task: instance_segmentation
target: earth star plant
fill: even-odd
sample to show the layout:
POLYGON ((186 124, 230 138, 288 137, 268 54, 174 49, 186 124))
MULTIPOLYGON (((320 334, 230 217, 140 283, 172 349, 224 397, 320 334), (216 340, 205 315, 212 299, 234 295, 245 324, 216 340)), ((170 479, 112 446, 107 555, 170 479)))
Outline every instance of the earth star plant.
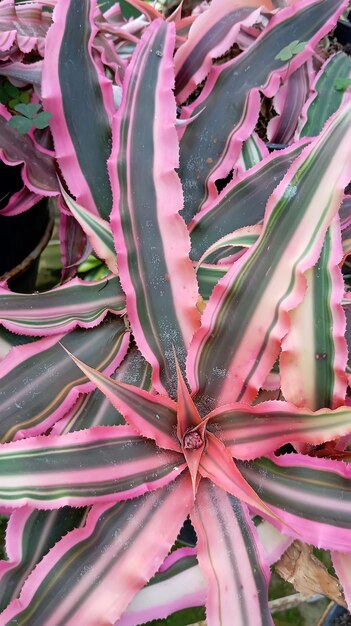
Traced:
POLYGON ((269 2, 213 0, 210 10, 183 20, 178 11, 166 21, 152 6, 132 0, 144 16, 127 21, 117 4, 103 14, 94 0, 63 0, 25 3, 21 8, 6 0, 0 8, 0 26, 6 34, 0 50, 8 63, 7 74, 38 87, 55 148, 49 149, 44 132, 22 134, 8 124, 10 113, 4 104, 0 110, 0 149, 5 163, 22 164, 23 195, 4 210, 9 217, 26 209, 27 195, 57 197, 63 267, 62 284, 47 292, 28 295, 12 293, 4 283, 0 290, 1 325, 27 343, 13 347, 0 364, 0 504, 9 518, 6 540, 7 561, 0 562, 0 623, 5 624, 113 624, 133 626, 205 603, 208 626, 272 624, 268 601, 269 568, 294 538, 334 551, 334 562, 348 600, 351 596, 347 565, 351 552, 351 473, 347 446, 351 431, 351 412, 348 395, 350 295, 341 270, 350 252, 350 201, 345 192, 351 178, 351 110, 348 90, 337 88, 351 77, 350 59, 339 52, 322 64, 317 47, 347 6, 344 0, 300 0, 278 10, 269 2), (255 130, 261 107, 260 93, 272 99, 278 116, 267 125, 268 138, 289 136, 288 148, 270 153, 255 130), (106 276, 93 282, 76 278, 77 265, 92 251, 106 265, 106 276), (197 533, 197 549, 170 552, 188 515, 197 533), (222 63, 218 61, 236 42, 241 54, 222 63), (29 46, 16 18, 20 15, 32 36, 29 46), (29 48, 43 57, 27 64, 29 48), (234 175, 218 194, 217 182, 234 175), (292 444, 293 453, 284 455, 283 445, 292 444), (256 529, 251 516, 264 518, 256 529))

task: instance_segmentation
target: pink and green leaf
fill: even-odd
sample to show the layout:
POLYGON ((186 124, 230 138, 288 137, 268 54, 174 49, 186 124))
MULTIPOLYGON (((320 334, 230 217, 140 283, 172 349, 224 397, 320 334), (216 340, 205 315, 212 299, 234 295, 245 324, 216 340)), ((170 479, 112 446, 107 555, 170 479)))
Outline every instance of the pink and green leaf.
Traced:
MULTIPOLYGON (((116 409, 105 395, 100 390, 96 390, 86 395, 82 395, 74 406, 62 420, 55 424, 54 429, 54 433, 61 434, 76 431, 100 425, 107 426, 126 424, 121 413, 116 409)), ((133 346, 128 352, 125 358, 114 374, 112 374, 112 378, 119 382, 132 385, 148 391, 151 389, 151 369, 137 349, 133 346)))
POLYGON ((346 324, 344 311, 341 304, 344 292, 344 282, 340 266, 343 254, 339 221, 335 219, 327 232, 320 257, 316 265, 305 273, 307 288, 304 298, 300 305, 290 313, 290 328, 283 340, 280 362, 281 387, 285 399, 300 407, 307 407, 316 410, 326 407, 335 408, 344 404, 347 385, 346 371, 348 353, 346 340, 344 336, 346 324))
POLYGON ((234 404, 218 408, 208 415, 207 427, 223 442, 234 458, 245 460, 250 460, 269 453, 273 452, 283 445, 292 441, 317 445, 343 436, 351 432, 351 408, 346 406, 334 410, 324 409, 314 412, 306 408, 298 408, 289 402, 275 401, 267 401, 251 407, 246 404, 234 404))
POLYGON ((206 11, 199 15, 191 26, 187 40, 177 51, 175 57, 175 94, 179 103, 184 102, 188 97, 206 77, 211 68, 213 59, 222 56, 236 42, 236 36, 240 29, 241 23, 251 25, 257 17, 257 9, 261 4, 255 0, 247 0, 243 2, 239 0, 232 1, 224 0, 214 0, 206 11))
POLYGON ((6 552, 8 560, 0 561, 0 611, 4 610, 11 600, 17 598, 27 577, 42 558, 66 533, 83 524, 85 520, 86 510, 79 508, 63 507, 56 511, 34 511, 29 507, 22 507, 12 513, 7 527, 6 538, 6 552))
POLYGON ((162 487, 175 479, 186 467, 183 456, 177 452, 160 450, 154 443, 139 435, 130 426, 116 426, 112 427, 97 427, 63 435, 52 435, 35 437, 0 445, 0 469, 2 477, 0 492, 0 501, 4 506, 19 507, 29 504, 41 509, 58 508, 65 505, 85 506, 101 502, 114 502, 137 497, 146 492, 162 487))
POLYGON ((29 295, 15 293, 6 288, 0 287, 0 323, 12 332, 35 336, 46 336, 64 332, 68 332, 78 326, 84 328, 92 328, 101 322, 109 311, 116 314, 122 314, 125 310, 125 299, 117 277, 111 276, 105 279, 95 282, 88 282, 78 279, 74 279, 49 291, 29 295))
POLYGON ((163 619, 176 612, 185 609, 204 605, 206 598, 206 584, 196 559, 196 549, 190 548, 179 548, 168 556, 160 569, 145 587, 138 592, 121 618, 117 622, 118 626, 137 626, 155 619, 163 619))
POLYGON ((173 348, 183 371, 188 346, 199 323, 199 315, 196 306, 198 296, 195 271, 189 259, 190 243, 186 227, 178 212, 182 209, 183 203, 181 183, 175 171, 178 164, 178 143, 175 127, 176 109, 173 91, 173 71, 174 25, 156 19, 145 32, 126 71, 122 102, 115 119, 114 132, 114 146, 109 165, 114 197, 112 224, 116 245, 121 283, 126 295, 128 314, 136 341, 141 352, 153 367, 153 385, 161 394, 168 390, 174 397, 176 380, 173 348))
POLYGON ((106 221, 109 217, 112 206, 112 195, 107 166, 111 148, 111 125, 114 108, 112 84, 105 76, 102 65, 92 52, 92 43, 97 31, 94 21, 94 15, 96 8, 96 0, 82 0, 78 4, 72 0, 62 0, 55 6, 54 23, 47 36, 42 81, 42 96, 45 110, 52 114, 50 126, 54 141, 57 161, 71 193, 82 206, 95 215, 99 215, 106 221))
POLYGON ((272 623, 268 602, 268 587, 269 571, 264 561, 264 556, 253 524, 245 506, 208 481, 202 481, 199 487, 194 511, 191 516, 198 539, 197 552, 200 567, 207 581, 206 620, 209 626, 231 626, 235 624, 239 626, 267 626, 272 623))
POLYGON ((185 475, 165 488, 145 495, 140 498, 115 505, 108 504, 94 506, 88 516, 85 527, 74 530, 61 540, 40 563, 27 580, 19 599, 12 602, 0 617, 4 624, 14 620, 27 620, 38 623, 63 623, 67 626, 74 626, 78 620, 89 626, 98 623, 102 616, 112 625, 123 613, 135 595, 156 572, 167 555, 193 503, 190 479, 185 475))
POLYGON ((308 136, 313 137, 319 134, 328 118, 332 115, 344 104, 350 101, 351 93, 349 88, 342 89, 338 88, 339 80, 351 78, 351 58, 343 52, 339 52, 333 55, 326 61, 317 75, 314 82, 311 95, 304 107, 299 124, 298 136, 303 137, 308 136))
POLYGON ((241 152, 236 163, 235 168, 237 170, 237 174, 248 170, 256 165, 269 155, 268 149, 266 145, 256 132, 253 132, 247 140, 243 142, 241 152))
POLYGON ((225 275, 229 268, 229 267, 220 266, 208 264, 203 264, 197 268, 197 275, 199 286, 199 290, 201 295, 205 301, 209 300, 214 288, 217 284, 220 279, 225 275))
POLYGON ((105 262, 112 273, 118 274, 116 255, 110 224, 98 215, 92 213, 78 203, 66 193, 62 186, 60 186, 62 195, 67 206, 72 214, 78 222, 89 240, 93 249, 98 257, 105 262))
POLYGON ((237 465, 245 478, 255 491, 259 491, 261 498, 289 527, 284 528, 281 523, 272 518, 270 522, 286 533, 315 546, 340 551, 351 552, 351 518, 350 513, 351 491, 351 467, 342 462, 294 454, 290 454, 277 457, 265 458, 251 462, 238 461, 237 465))
POLYGON ((72 360, 82 371, 109 400, 114 407, 120 412, 126 421, 139 433, 144 437, 152 439, 162 448, 180 451, 180 446, 176 436, 177 414, 177 406, 175 402, 167 397, 153 395, 147 391, 139 389, 132 385, 118 382, 106 376, 97 370, 87 365, 68 351, 72 360))
POLYGON ((273 105, 277 115, 268 123, 267 134, 269 141, 276 144, 289 144, 293 139, 298 124, 302 109, 310 93, 311 84, 313 80, 314 76, 312 65, 312 60, 305 63, 292 74, 289 77, 280 88, 273 100, 273 105))
POLYGON ((268 199, 276 187, 281 181, 293 162, 300 154, 307 143, 299 142, 288 148, 270 155, 247 172, 242 174, 227 185, 223 191, 208 207, 195 216, 189 226, 191 241, 191 255, 194 260, 200 259, 207 249, 223 237, 241 228, 259 224, 263 220, 265 208, 268 199))
POLYGON ((190 349, 187 367, 189 383, 202 410, 208 411, 216 406, 237 401, 249 402, 253 400, 277 358, 281 341, 288 329, 287 312, 295 308, 303 299, 306 284, 303 275, 318 259, 327 229, 338 210, 343 198, 343 190, 351 176, 351 154, 350 131, 351 109, 347 107, 330 120, 317 140, 305 148, 271 196, 267 205, 262 234, 256 243, 234 265, 214 289, 202 319, 202 326, 195 336, 190 349))
POLYGON ((87 330, 79 329, 65 335, 61 334, 39 340, 29 344, 13 348, 0 364, 1 390, 0 394, 2 409, 0 424, 0 440, 4 442, 19 438, 43 433, 58 420, 62 418, 73 405, 80 393, 90 391, 93 387, 86 376, 76 366, 59 344, 74 352, 92 365, 109 373, 113 372, 126 354, 129 342, 129 333, 126 332, 124 324, 118 317, 107 320, 96 328, 87 330))
POLYGON ((250 248, 257 240, 262 231, 262 225, 255 225, 253 226, 243 227, 234 232, 224 236, 206 250, 198 262, 198 264, 202 264, 205 260, 209 263, 216 263, 223 259, 227 259, 229 263, 233 262, 234 258, 237 259, 244 252, 246 248, 250 248))
POLYGON ((286 78, 311 57, 315 45, 333 26, 347 4, 341 0, 303 0, 293 6, 281 10, 273 17, 268 26, 249 48, 238 57, 211 70, 205 86, 199 98, 187 109, 186 116, 196 114, 202 107, 206 110, 185 129, 180 144, 180 161, 179 174, 183 184, 185 209, 184 218, 188 223, 201 208, 209 205, 217 195, 215 180, 227 176, 240 152, 242 143, 250 136, 256 125, 260 108, 259 90, 269 97, 273 96, 279 88, 281 77, 286 78), (291 59, 281 60, 280 52, 292 42, 297 40, 307 44, 291 59), (228 98, 228 92, 233 96, 228 98))
MULTIPOLYGON (((22 53, 29 53, 36 50, 43 56, 44 52, 46 34, 51 24, 51 13, 43 10, 44 6, 36 2, 31 3, 19 4, 12 2, 2 2, 0 9, 0 50, 5 51, 17 46, 22 53)), ((45 3, 49 6, 53 6, 52 0, 45 3)))

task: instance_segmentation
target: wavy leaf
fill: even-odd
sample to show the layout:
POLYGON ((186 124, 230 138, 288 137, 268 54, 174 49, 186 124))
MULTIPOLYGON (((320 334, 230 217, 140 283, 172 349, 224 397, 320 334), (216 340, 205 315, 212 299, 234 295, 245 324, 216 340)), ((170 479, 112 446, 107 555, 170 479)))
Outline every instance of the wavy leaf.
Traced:
POLYGON ((112 318, 94 329, 84 330, 75 330, 66 335, 57 335, 13 348, 0 364, 1 387, 0 396, 2 411, 0 423, 0 438, 2 442, 43 433, 67 412, 74 403, 80 392, 92 390, 92 385, 76 366, 58 343, 71 350, 92 364, 108 373, 113 372, 124 357, 129 343, 129 333, 126 333, 124 323, 118 318, 112 318))
POLYGON ((269 506, 290 527, 284 528, 277 520, 271 519, 271 523, 291 535, 315 546, 340 551, 351 552, 351 526, 350 505, 351 495, 350 466, 338 461, 334 461, 295 454, 291 454, 278 457, 266 458, 251 462, 238 461, 237 465, 244 477, 254 489, 259 491, 261 497, 269 506))
POLYGON ((67 206, 72 214, 78 222, 88 238, 94 251, 99 258, 104 261, 112 273, 118 274, 116 255, 111 229, 109 223, 97 215, 90 212, 84 207, 80 205, 66 193, 62 186, 60 186, 62 195, 67 206))
POLYGON ((8 122, 11 117, 4 105, 0 104, 0 155, 2 160, 9 165, 16 165, 24 163, 22 170, 22 176, 24 184, 34 193, 43 196, 50 196, 57 195, 59 191, 58 183, 56 175, 53 157, 40 150, 38 146, 28 134, 23 135, 9 126, 8 122))
POLYGON ((97 31, 94 21, 94 15, 96 8, 96 0, 82 0, 78 3, 72 0, 64 0, 57 4, 54 13, 54 23, 47 36, 42 78, 42 97, 45 109, 53 115, 50 125, 55 145, 55 153, 61 171, 71 192, 79 204, 95 215, 100 215, 102 219, 107 220, 112 209, 112 195, 107 166, 107 162, 111 149, 111 125, 114 108, 112 84, 105 76, 102 65, 92 51, 92 44, 97 31))
POLYGON ((74 528, 83 525, 87 512, 83 509, 74 509, 70 507, 63 507, 56 511, 34 511, 29 507, 23 507, 11 514, 6 533, 6 552, 8 560, 0 562, 0 611, 4 610, 11 600, 17 597, 27 577, 35 566, 41 559, 65 534, 74 528))
POLYGON ((221 624, 223 626, 253 626, 273 624, 268 604, 268 585, 269 571, 265 564, 254 526, 246 509, 238 500, 229 496, 209 481, 202 481, 198 490, 195 508, 191 516, 198 539, 197 550, 199 563, 207 581, 208 590, 206 604, 206 615, 209 625, 221 624))
POLYGON ((28 295, 14 293, 7 289, 0 287, 0 323, 12 332, 35 336, 52 335, 63 331, 68 332, 76 327, 91 328, 101 322, 109 312, 122 314, 125 310, 125 299, 117 277, 109 277, 96 282, 88 282, 78 279, 74 279, 50 291, 28 295))
POLYGON ((174 169, 178 166, 178 145, 175 128, 176 110, 174 97, 172 92, 173 80, 172 58, 174 45, 174 26, 156 19, 143 35, 126 72, 122 102, 115 119, 114 134, 115 143, 110 163, 110 172, 114 195, 112 226, 115 237, 122 286, 126 294, 128 314, 138 347, 153 368, 153 385, 161 394, 168 390, 174 397, 176 380, 173 346, 180 365, 184 369, 186 352, 193 334, 199 323, 199 314, 196 308, 197 286, 195 272, 188 258, 190 243, 186 227, 178 213, 183 206, 181 184, 174 169))
POLYGON ((188 380, 202 411, 234 401, 252 401, 273 365, 279 353, 279 343, 287 330, 286 312, 295 308, 302 300, 306 288, 302 274, 315 264, 320 253, 326 230, 341 204, 344 188, 351 176, 351 156, 350 131, 351 107, 339 112, 325 127, 320 137, 303 151, 290 168, 286 176, 271 196, 267 205, 262 235, 244 256, 240 258, 221 280, 213 292, 202 318, 202 327, 196 334, 189 351, 188 366, 188 380))
POLYGON ((211 68, 213 59, 222 56, 236 41, 236 36, 240 29, 241 23, 251 26, 257 18, 257 9, 261 3, 255 0, 247 0, 243 2, 239 0, 214 0, 206 11, 199 15, 191 27, 187 40, 177 51, 175 57, 175 70, 176 74, 175 85, 175 94, 179 103, 184 102, 188 97, 205 78, 211 68))
POLYGON ((185 130, 180 143, 180 161, 179 174, 183 184, 185 209, 184 218, 188 224, 191 219, 202 207, 207 206, 217 195, 215 180, 227 176, 240 152, 242 142, 250 136, 256 124, 260 107, 259 90, 269 97, 273 96, 279 88, 281 77, 287 78, 312 55, 313 48, 318 42, 333 26, 347 4, 342 0, 303 0, 292 7, 281 10, 273 17, 268 26, 249 48, 238 57, 211 70, 205 86, 200 96, 187 111, 187 116, 195 114, 202 108, 206 109, 185 130), (281 60, 279 54, 284 47, 296 40, 309 43, 292 58, 281 60), (228 92, 233 96, 228 98, 228 92))
POLYGON ((307 144, 302 142, 279 152, 274 152, 260 163, 228 184, 224 190, 209 207, 195 216, 189 226, 191 241, 191 255, 194 260, 199 260, 208 248, 223 237, 241 228, 258 224, 263 220, 266 203, 276 187, 281 181, 291 165, 307 144))
POLYGON ((273 106, 278 115, 268 122, 267 131, 267 136, 270 142, 278 144, 289 144, 293 139, 302 109, 310 93, 311 84, 314 77, 312 65, 312 61, 308 61, 295 71, 285 82, 279 90, 273 100, 273 106))
POLYGON ((298 133, 300 137, 311 136, 309 137, 317 136, 321 131, 325 123, 331 115, 335 113, 342 105, 350 101, 350 94, 349 90, 339 90, 336 88, 338 79, 351 77, 351 58, 342 52, 338 52, 330 57, 324 64, 317 75, 313 85, 311 95, 304 107, 299 124, 299 129, 298 133))
POLYGON ((324 407, 335 408, 344 404, 347 386, 346 369, 348 354, 345 332, 345 316, 341 303, 344 292, 344 283, 340 265, 343 255, 339 222, 334 220, 327 232, 321 255, 316 265, 306 272, 307 291, 303 300, 297 308, 290 312, 290 328, 282 343, 282 352, 280 356, 280 364, 281 386, 284 398, 297 406, 306 406, 314 410, 324 407))
POLYGON ((20 598, 11 603, 0 617, 4 624, 14 620, 41 624, 52 623, 74 626, 78 620, 88 626, 93 626, 101 620, 101 616, 111 624, 122 614, 134 596, 159 568, 172 545, 182 524, 192 505, 192 493, 189 476, 183 476, 165 488, 124 503, 99 505, 94 506, 89 514, 85 527, 74 530, 61 540, 40 563, 25 583, 20 598), (118 593, 116 593, 116 580, 118 580, 118 593))
POLYGON ((168 484, 178 476, 185 466, 183 456, 177 453, 158 449, 154 443, 136 434, 135 430, 128 426, 116 426, 114 427, 99 427, 67 434, 43 436, 0 445, 0 469, 2 477, 0 492, 0 501, 4 506, 19 507, 29 504, 42 509, 58 508, 67 504, 75 506, 84 506, 100 502, 119 501, 136 497, 144 493, 168 484))
POLYGON ((274 452, 278 448, 291 441, 318 445, 323 442, 332 440, 351 432, 351 407, 341 407, 333 411, 325 409, 315 412, 306 408, 298 408, 289 402, 273 401, 266 401, 252 407, 240 403, 218 408, 207 416, 208 427, 225 445, 235 458, 245 460, 253 459, 268 453, 274 452))

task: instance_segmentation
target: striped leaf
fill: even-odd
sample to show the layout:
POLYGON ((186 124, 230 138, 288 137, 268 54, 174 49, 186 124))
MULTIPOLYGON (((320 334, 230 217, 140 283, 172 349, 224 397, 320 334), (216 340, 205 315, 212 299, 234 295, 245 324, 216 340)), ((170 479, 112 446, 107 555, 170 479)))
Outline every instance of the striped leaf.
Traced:
POLYGON ((54 23, 47 36, 42 79, 42 97, 45 109, 53 115, 50 125, 55 145, 55 154, 61 171, 74 198, 92 214, 99 215, 107 221, 112 207, 112 194, 107 168, 107 162, 111 149, 111 125, 114 108, 112 84, 105 76, 102 65, 92 50, 93 40, 97 32, 94 20, 97 0, 61 0, 56 6, 54 14, 54 23))
POLYGON ((118 274, 116 255, 111 229, 109 223, 97 215, 92 213, 82 206, 67 194, 60 184, 61 193, 67 206, 72 214, 78 222, 89 240, 92 247, 98 257, 105 262, 112 273, 118 274))
POLYGON ((8 202, 5 207, 1 211, 1 216, 5 216, 9 217, 17 215, 26 211, 33 207, 37 203, 43 198, 43 197, 35 193, 24 186, 21 190, 10 195, 8 202))
POLYGON ((234 626, 267 626, 272 623, 268 604, 268 585, 269 569, 265 566, 263 553, 258 541, 256 531, 245 506, 241 505, 238 500, 229 496, 209 481, 202 481, 198 490, 195 508, 191 516, 198 539, 197 552, 199 563, 207 582, 206 618, 209 626, 234 626))
POLYGON ((204 300, 208 300, 210 297, 214 288, 220 279, 227 273, 228 267, 204 264, 197 268, 197 274, 199 285, 200 293, 204 300))
MULTIPOLYGON (((66 532, 83 524, 86 514, 86 509, 74 509, 67 507, 63 507, 57 511, 40 511, 22 507, 13 513, 7 531, 7 542, 6 551, 9 557, 9 561, 0 562, 0 611, 7 607, 8 602, 17 597, 27 577, 43 557, 66 532)), ((83 402, 79 399, 78 404, 68 416, 55 425, 54 430, 58 435, 63 432, 74 431, 99 425, 111 426, 123 419, 100 392, 96 390, 82 398, 83 402)), ((118 379, 140 386, 149 386, 150 376, 150 369, 136 349, 132 348, 116 373, 118 379)))
POLYGON ((257 224, 263 220, 265 208, 268 199, 276 187, 281 181, 291 165, 307 144, 302 142, 279 152, 274 152, 260 163, 228 184, 224 190, 208 208, 200 212, 193 220, 189 226, 191 239, 191 255, 194 260, 199 260, 208 248, 223 237, 242 228, 257 224))
POLYGON ((138 347, 153 368, 153 385, 161 393, 168 391, 174 397, 176 393, 176 380, 173 348, 183 371, 187 349, 193 334, 199 323, 199 314, 196 308, 197 286, 195 272, 189 259, 190 242, 186 227, 178 213, 183 206, 181 184, 174 170, 178 163, 178 145, 175 127, 176 111, 174 96, 172 91, 173 81, 172 59, 174 44, 174 26, 156 19, 148 28, 136 50, 126 72, 122 102, 115 119, 114 134, 115 143, 110 162, 110 173, 114 196, 112 226, 115 238, 122 287, 126 294, 128 314, 138 347))
POLYGON ((158 569, 171 547, 184 520, 192 506, 192 493, 189 477, 184 476, 164 489, 153 492, 136 499, 115 505, 109 504, 94 506, 89 515, 85 527, 74 530, 61 540, 40 563, 25 583, 20 598, 11 603, 0 617, 4 625, 14 620, 29 624, 63 624, 73 626, 79 621, 87 626, 94 626, 103 619, 111 624, 120 617, 134 596, 158 569))
POLYGON ((79 279, 74 279, 50 291, 28 295, 14 293, 7 289, 0 287, 0 323, 13 332, 35 336, 52 335, 63 331, 67 332, 77 327, 90 328, 96 325, 104 319, 108 311, 121 314, 125 311, 125 299, 117 277, 109 277, 96 282, 86 282, 79 279))
POLYGON ((0 445, 0 469, 2 477, 0 489, 0 503, 5 506, 18 507, 29 504, 41 509, 58 508, 67 504, 75 506, 84 506, 100 502, 118 501, 133 498, 167 484, 176 478, 185 466, 183 455, 170 451, 162 451, 156 447, 154 443, 136 434, 135 430, 128 426, 116 426, 114 427, 98 427, 69 434, 43 436, 0 445))
MULTIPOLYGON (((278 457, 266 458, 251 462, 237 461, 238 467, 245 478, 254 489, 259 491, 262 498, 276 514, 294 530, 295 537, 315 546, 340 551, 351 552, 351 518, 350 511, 351 493, 350 466, 338 461, 325 460, 297 454, 291 454, 278 457)), ((292 534, 292 530, 285 528, 284 533, 292 534)), ((271 520, 274 525, 279 527, 279 522, 271 520)))
POLYGON ((63 536, 74 528, 85 524, 86 511, 82 508, 76 509, 65 506, 56 511, 34 511, 29 507, 22 507, 11 514, 6 533, 6 552, 8 560, 0 561, 0 612, 4 610, 11 600, 17 597, 27 577, 35 566, 63 536))
POLYGON ((159 446, 180 452, 179 443, 176 438, 177 412, 177 404, 169 398, 153 395, 132 385, 118 382, 106 376, 83 362, 67 351, 72 360, 108 399, 134 429, 144 437, 153 439, 159 446))
POLYGON ((65 212, 61 211, 60 213, 59 234, 60 248, 63 270, 62 268, 61 278, 62 282, 76 276, 77 265, 79 264, 83 256, 83 254, 87 249, 87 242, 85 234, 79 223, 77 221, 72 214, 67 215, 65 212))
POLYGON ((215 410, 207 416, 208 427, 225 445, 235 458, 245 460, 253 459, 266 454, 273 452, 281 446, 292 441, 304 443, 318 444, 335 439, 351 432, 351 407, 341 407, 333 411, 326 409, 314 412, 306 408, 299 409, 289 402, 273 401, 267 401, 252 407, 241 403, 225 406, 215 410))
POLYGON ((200 97, 190 106, 187 115, 193 115, 205 107, 205 111, 186 128, 180 144, 180 161, 179 174, 183 184, 185 209, 184 218, 188 224, 191 219, 203 206, 207 206, 217 195, 215 180, 227 176, 240 152, 242 142, 249 137, 254 129, 260 109, 260 101, 259 90, 270 98, 275 94, 280 84, 280 77, 286 78, 297 69, 311 56, 312 50, 317 43, 333 26, 347 4, 342 0, 303 0, 292 7, 281 10, 274 16, 265 30, 244 53, 225 64, 212 69, 200 97), (290 60, 281 60, 280 51, 295 40, 308 43, 304 49, 290 60), (228 93, 233 94, 228 99, 228 93))
POLYGON ((0 104, 0 155, 2 160, 9 165, 24 164, 22 171, 22 179, 28 189, 37 194, 43 196, 48 196, 57 195, 59 191, 54 162, 53 158, 44 152, 40 150, 38 146, 28 134, 20 134, 17 130, 10 127, 8 123, 11 116, 4 105, 0 104))
POLYGON ((344 283, 340 265, 343 255, 339 222, 335 220, 327 232, 321 255, 316 265, 306 272, 307 291, 301 304, 290 313, 290 325, 289 332, 283 340, 280 361, 281 387, 285 399, 298 406, 304 406, 316 410, 325 407, 335 408, 344 404, 346 394, 347 380, 345 371, 347 363, 348 353, 345 336, 345 316, 341 303, 344 292, 344 283))
MULTIPOLYGON (((54 426, 55 433, 60 434, 76 431, 89 428, 100 425, 108 426, 125 424, 125 421, 120 412, 115 409, 107 397, 98 389, 85 396, 82 395, 69 413, 54 426)), ((145 361, 139 351, 133 346, 128 352, 124 360, 112 376, 112 378, 122 383, 131 384, 142 389, 149 391, 151 387, 151 368, 145 361)))
POLYGON ((241 24, 251 26, 258 17, 256 9, 262 4, 256 0, 247 0, 243 2, 239 0, 214 0, 207 11, 203 12, 195 21, 190 29, 187 40, 177 51, 175 57, 175 70, 176 74, 175 85, 175 93, 179 103, 184 102, 188 97, 206 77, 212 65, 212 60, 221 56, 235 43, 237 34, 239 33, 241 24))
POLYGON ((225 259, 231 263, 242 255, 246 248, 250 248, 257 240, 262 231, 262 225, 255 225, 241 228, 223 237, 209 247, 200 259, 198 263, 200 264, 206 261, 209 263, 218 263, 219 260, 225 259))
POLYGON ((341 51, 328 59, 317 75, 312 88, 312 93, 305 106, 299 124, 299 137, 308 137, 317 136, 321 131, 325 123, 331 115, 337 111, 342 105, 350 101, 350 94, 349 90, 338 89, 338 80, 351 77, 351 58, 341 51))
POLYGON ((204 605, 206 598, 206 584, 196 559, 196 550, 192 548, 179 548, 173 552, 166 558, 159 571, 150 581, 148 585, 138 592, 118 622, 118 626, 137 626, 155 619, 162 619, 180 610, 204 605))
POLYGON ((273 193, 267 205, 262 234, 258 240, 242 258, 237 261, 215 288, 202 318, 202 326, 195 336, 189 352, 188 365, 188 380, 202 411, 234 401, 250 401, 254 398, 273 365, 279 353, 279 342, 288 330, 286 312, 295 308, 302 300, 305 286, 302 274, 316 263, 321 250, 326 230, 341 204, 344 188, 351 176, 351 133, 350 129, 351 107, 339 112, 325 127, 321 135, 297 157, 283 180, 273 193))
POLYGON ((312 65, 312 61, 308 61, 295 71, 285 82, 279 90, 273 100, 273 105, 277 115, 268 123, 267 132, 267 136, 270 142, 277 144, 287 144, 292 141, 295 133, 303 106, 310 94, 311 84, 313 80, 314 76, 312 65))
POLYGON ((243 142, 242 149, 235 166, 237 173, 240 173, 248 170, 253 167, 262 160, 270 154, 267 147, 263 140, 260 138, 256 132, 253 132, 247 140, 243 142))
MULTIPOLYGON (((43 10, 44 6, 39 2, 20 4, 8 1, 1 3, 0 12, 0 50, 4 51, 11 50, 12 52, 18 47, 21 52, 28 53, 37 50, 42 57, 44 54, 45 40, 46 34, 51 23, 51 13, 43 10)), ((53 7, 52 0, 48 0, 45 4, 53 7)))
MULTIPOLYGON (((117 626, 138 626, 153 619, 162 619, 173 613, 183 609, 204 605, 206 600, 206 583, 196 559, 196 550, 192 548, 180 548, 171 553, 166 559, 159 571, 150 581, 148 585, 137 594, 119 621, 117 626)), ((290 544, 292 539, 279 533, 269 522, 263 521, 255 528, 262 546, 257 548, 260 561, 262 548, 264 552, 264 559, 268 566, 276 561, 290 544)), ((245 520, 246 514, 243 507, 233 498, 226 496, 222 493, 226 505, 229 501, 232 508, 231 520, 237 509, 241 514, 239 521, 245 520)), ((242 536, 250 537, 251 524, 249 520, 249 529, 244 526, 242 536)), ((240 544, 236 544, 234 557, 236 555, 240 544)), ((249 552, 250 556, 254 558, 254 552, 249 552)), ((238 550, 238 556, 241 557, 241 551, 238 550)), ((221 508, 217 513, 222 514, 221 508)), ((215 490, 210 485, 210 490, 215 490)), ((221 492, 217 489, 216 494, 221 492)))
POLYGON ((124 357, 129 344, 129 333, 126 333, 124 323, 118 318, 111 318, 94 329, 84 330, 75 330, 66 335, 57 335, 13 348, 0 365, 1 388, 0 397, 2 411, 0 423, 0 438, 2 442, 43 433, 67 412, 74 403, 79 393, 89 391, 94 387, 72 361, 59 344, 73 351, 93 365, 109 373, 113 372, 124 357))

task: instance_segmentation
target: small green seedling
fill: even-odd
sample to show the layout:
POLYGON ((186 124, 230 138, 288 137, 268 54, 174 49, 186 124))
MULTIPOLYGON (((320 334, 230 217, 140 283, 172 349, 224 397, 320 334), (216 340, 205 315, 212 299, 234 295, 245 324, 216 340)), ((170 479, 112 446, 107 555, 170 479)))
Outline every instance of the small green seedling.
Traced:
POLYGON ((298 54, 303 51, 306 45, 306 42, 300 42, 299 40, 295 40, 285 47, 275 56, 275 60, 279 60, 284 62, 289 61, 293 58, 298 54))
POLYGON ((15 111, 21 115, 14 115, 9 121, 10 127, 15 129, 22 134, 28 133, 33 127, 37 129, 43 129, 47 127, 52 116, 52 114, 48 112, 40 111, 41 107, 41 104, 33 103, 21 103, 14 106, 15 111))
POLYGON ((340 77, 336 78, 334 83, 334 87, 337 91, 341 91, 343 92, 347 90, 350 87, 351 83, 351 79, 347 77, 340 77))
POLYGON ((30 99, 30 90, 20 90, 6 79, 5 79, 0 82, 0 102, 5 105, 12 109, 14 109, 17 104, 24 103, 28 103, 30 99))

